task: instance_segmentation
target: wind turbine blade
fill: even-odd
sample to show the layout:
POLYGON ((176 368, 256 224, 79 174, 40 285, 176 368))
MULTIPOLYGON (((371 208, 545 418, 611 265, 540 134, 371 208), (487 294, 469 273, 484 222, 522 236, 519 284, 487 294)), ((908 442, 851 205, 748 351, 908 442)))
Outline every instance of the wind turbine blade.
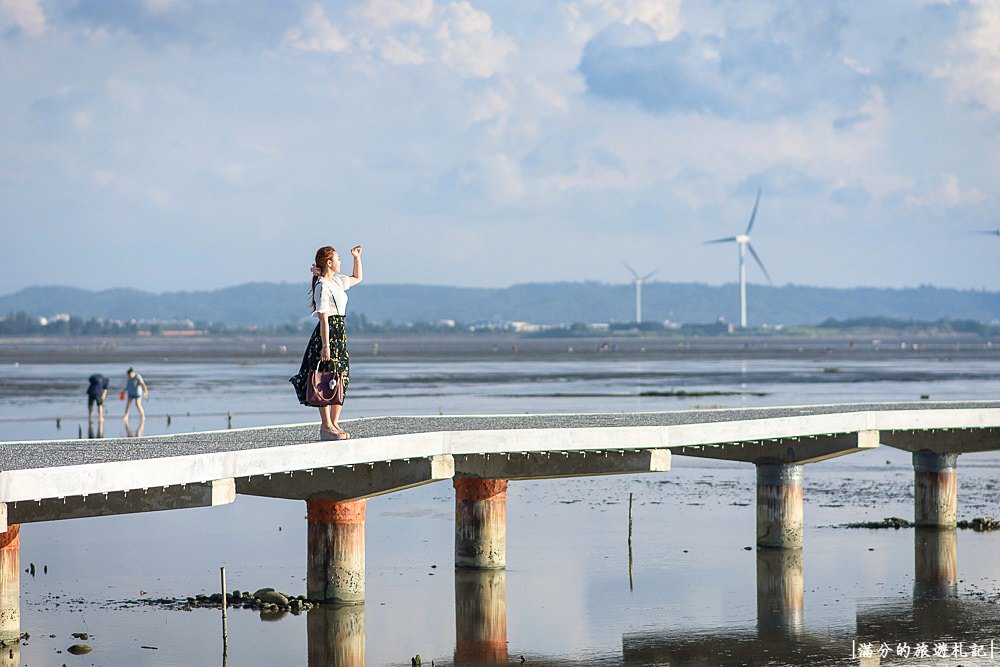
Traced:
POLYGON ((625 262, 623 260, 623 264, 633 276, 634 278, 638 280, 639 276, 637 272, 629 265, 625 262))
POLYGON ((755 202, 749 221, 748 225, 745 232, 746 235, 749 235, 751 229, 754 224, 758 208, 759 202, 761 195, 761 189, 759 188, 757 193, 755 202))
POLYGON ((651 277, 656 273, 657 273, 658 269, 647 274, 641 278, 638 279, 641 281, 645 281, 651 277))
POLYGON ((730 237, 722 238, 703 242, 703 244, 713 244, 729 242, 734 242, 738 239, 734 236, 730 237))
POLYGON ((773 282, 770 277, 767 271, 759 257, 750 243, 747 243, 747 246, 757 263, 767 278, 770 284, 773 282))

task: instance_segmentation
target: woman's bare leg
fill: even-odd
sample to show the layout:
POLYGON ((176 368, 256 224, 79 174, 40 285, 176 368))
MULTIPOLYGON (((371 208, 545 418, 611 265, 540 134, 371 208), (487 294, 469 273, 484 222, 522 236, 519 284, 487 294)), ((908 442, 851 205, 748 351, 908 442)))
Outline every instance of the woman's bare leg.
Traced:
POLYGON ((335 431, 335 422, 331 417, 331 411, 330 406, 324 406, 319 408, 322 429, 323 428, 330 431, 335 431))
POLYGON ((132 404, 133 400, 132 398, 127 398, 126 406, 123 417, 123 421, 128 421, 129 415, 129 411, 132 404))
POLYGON ((343 407, 342 405, 332 405, 330 407, 332 415, 332 422, 333 430, 339 433, 345 433, 345 431, 340 427, 339 422, 340 415, 343 407))
POLYGON ((145 417, 144 412, 142 405, 142 398, 138 396, 135 400, 136 406, 138 410, 140 417, 140 422, 144 422, 145 417))

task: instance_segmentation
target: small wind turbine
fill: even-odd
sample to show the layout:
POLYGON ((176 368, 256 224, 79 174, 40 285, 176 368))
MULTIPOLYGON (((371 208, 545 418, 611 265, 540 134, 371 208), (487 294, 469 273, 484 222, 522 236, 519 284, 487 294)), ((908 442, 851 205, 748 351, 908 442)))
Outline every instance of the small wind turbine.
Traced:
POLYGON ((633 268, 626 263, 622 262, 633 276, 636 290, 636 323, 641 325, 642 319, 642 310, 641 293, 642 283, 655 274, 658 269, 651 272, 641 277, 633 268))
POLYGON ((741 328, 747 328, 746 281, 745 251, 748 249, 770 283, 770 276, 750 242, 750 232, 754 224, 762 191, 758 189, 754 206, 745 232, 736 236, 728 237, 704 242, 707 244, 713 244, 731 242, 737 243, 739 247, 739 273, 740 303, 740 320, 741 328))

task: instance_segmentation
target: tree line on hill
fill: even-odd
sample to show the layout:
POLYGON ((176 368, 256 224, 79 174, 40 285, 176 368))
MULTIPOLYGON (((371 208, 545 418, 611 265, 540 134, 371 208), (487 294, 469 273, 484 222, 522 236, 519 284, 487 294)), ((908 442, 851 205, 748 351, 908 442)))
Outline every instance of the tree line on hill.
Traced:
MULTIPOLYGON (((349 321, 365 316, 365 327, 426 327, 448 328, 448 321, 467 323, 527 322, 551 326, 569 326, 576 323, 634 324, 635 315, 634 286, 587 282, 525 284, 502 288, 469 288, 423 285, 363 284, 350 292, 349 321)), ((64 326, 71 332, 102 327, 129 327, 107 323, 194 321, 202 328, 216 327, 299 328, 310 319, 308 284, 251 283, 212 291, 153 294, 129 289, 93 291, 67 287, 31 287, 0 297, 0 312, 53 319, 61 313, 71 317, 64 326)), ((754 327, 816 326, 832 318, 840 321, 876 316, 901 321, 933 322, 940 320, 988 323, 1000 321, 1000 292, 923 287, 900 289, 864 288, 839 289, 789 285, 778 287, 751 284, 748 289, 750 322, 754 327)), ((718 323, 738 320, 738 293, 735 285, 712 286, 703 284, 651 282, 643 286, 643 326, 667 323, 718 323)))

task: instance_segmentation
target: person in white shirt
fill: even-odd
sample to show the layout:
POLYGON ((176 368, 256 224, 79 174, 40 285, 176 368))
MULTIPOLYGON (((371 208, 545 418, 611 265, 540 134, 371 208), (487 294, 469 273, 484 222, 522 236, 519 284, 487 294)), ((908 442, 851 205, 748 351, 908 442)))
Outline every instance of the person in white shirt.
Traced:
MULTIPOLYGON (((295 389, 299 402, 306 406, 306 388, 311 374, 321 362, 333 362, 343 378, 345 394, 349 383, 349 358, 344 317, 348 299, 347 290, 362 281, 362 245, 357 245, 350 250, 353 257, 353 270, 351 275, 340 274, 341 264, 340 256, 332 246, 325 246, 317 250, 313 267, 311 298, 313 313, 319 320, 308 342, 298 374, 289 379, 295 389)), ((318 407, 321 419, 320 440, 340 440, 349 438, 350 434, 343 430, 338 423, 343 405, 318 407)))

